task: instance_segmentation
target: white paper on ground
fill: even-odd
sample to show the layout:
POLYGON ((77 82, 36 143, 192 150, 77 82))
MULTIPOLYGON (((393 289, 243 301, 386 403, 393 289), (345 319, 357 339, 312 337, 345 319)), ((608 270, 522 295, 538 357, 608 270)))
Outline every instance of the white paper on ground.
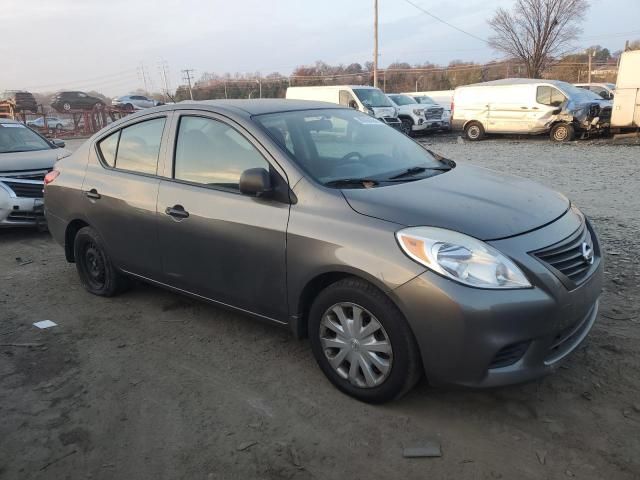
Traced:
POLYGON ((45 320, 37 322, 36 322, 32 324, 38 328, 43 329, 53 327, 58 325, 54 322, 50 320, 45 320))

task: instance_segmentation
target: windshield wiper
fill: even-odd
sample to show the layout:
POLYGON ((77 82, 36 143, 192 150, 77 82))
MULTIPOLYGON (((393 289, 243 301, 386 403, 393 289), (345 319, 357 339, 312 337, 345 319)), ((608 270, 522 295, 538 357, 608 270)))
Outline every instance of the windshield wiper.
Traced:
POLYGON ((329 181, 324 183, 325 186, 333 187, 348 186, 361 187, 366 188, 366 184, 372 184, 369 186, 376 186, 379 182, 376 180, 365 178, 346 178, 342 179, 338 179, 329 181))
POLYGON ((389 177, 389 180, 393 180, 415 175, 424 172, 428 170, 433 171, 447 171, 451 169, 451 167, 429 167, 416 166, 408 168, 402 172, 393 176, 389 177))

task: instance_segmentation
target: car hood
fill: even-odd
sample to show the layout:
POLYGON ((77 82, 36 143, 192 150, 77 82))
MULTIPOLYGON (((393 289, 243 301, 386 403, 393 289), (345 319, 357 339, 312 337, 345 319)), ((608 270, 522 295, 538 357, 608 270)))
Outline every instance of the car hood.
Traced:
POLYGON ((568 199, 562 195, 537 183, 518 177, 499 173, 479 167, 458 164, 455 168, 445 173, 421 180, 382 187, 366 189, 343 189, 343 194, 351 208, 361 214, 408 226, 433 226, 461 232, 483 240, 494 240, 519 234, 539 228, 562 216, 570 206, 568 199))
POLYGON ((29 170, 46 169, 51 169, 57 160, 70 154, 69 150, 61 149, 49 149, 45 150, 10 153, 0 153, 0 174, 8 172, 29 170))

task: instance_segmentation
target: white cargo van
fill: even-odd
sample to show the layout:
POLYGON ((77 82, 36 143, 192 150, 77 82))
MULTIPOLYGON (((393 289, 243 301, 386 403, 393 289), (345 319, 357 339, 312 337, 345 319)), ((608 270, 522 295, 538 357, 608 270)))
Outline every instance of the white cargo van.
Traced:
POLYGON ((626 129, 636 129, 640 128, 640 50, 623 52, 620 61, 615 93, 611 126, 615 130, 626 129))
POLYGON ((401 130, 402 124, 399 119, 397 110, 386 96, 380 89, 368 86, 358 86, 342 85, 340 86, 321 86, 299 87, 289 87, 286 92, 286 99, 322 101, 342 105, 359 110, 383 121, 396 129, 401 130))
POLYGON ((455 88, 452 106, 452 127, 464 130, 466 138, 470 140, 478 140, 491 133, 508 134, 538 134, 549 133, 552 140, 561 142, 573 140, 578 133, 583 138, 593 133, 605 131, 610 127, 611 111, 611 102, 602 99, 594 93, 561 81, 551 80, 515 78, 481 83, 455 88))

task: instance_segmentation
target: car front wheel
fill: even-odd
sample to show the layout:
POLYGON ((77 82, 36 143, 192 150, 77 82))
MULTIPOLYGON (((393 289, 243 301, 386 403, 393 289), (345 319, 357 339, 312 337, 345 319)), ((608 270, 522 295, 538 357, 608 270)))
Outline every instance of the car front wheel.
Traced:
POLYGON ((480 140, 484 137, 485 133, 484 129, 481 123, 477 122, 469 122, 464 129, 465 135, 468 140, 475 141, 480 140))
POLYGON ((74 242, 74 256, 77 270, 81 281, 86 290, 93 294, 107 297, 112 296, 126 288, 128 279, 124 277, 116 270, 105 249, 101 238, 93 228, 89 227, 84 227, 77 232, 74 242))
POLYGON ((553 141, 558 142, 564 142, 571 141, 575 139, 575 130, 572 124, 564 123, 558 123, 553 126, 550 132, 550 136, 553 141))
POLYGON ((315 358, 323 372, 338 389, 360 400, 370 403, 380 403, 401 397, 413 387, 422 375, 422 366, 416 341, 402 314, 386 295, 369 283, 356 278, 347 278, 329 286, 318 295, 311 308, 309 319, 309 336, 315 358))
POLYGON ((408 136, 412 136, 413 132, 413 121, 407 118, 403 118, 402 120, 401 118, 401 130, 404 134, 408 136))

